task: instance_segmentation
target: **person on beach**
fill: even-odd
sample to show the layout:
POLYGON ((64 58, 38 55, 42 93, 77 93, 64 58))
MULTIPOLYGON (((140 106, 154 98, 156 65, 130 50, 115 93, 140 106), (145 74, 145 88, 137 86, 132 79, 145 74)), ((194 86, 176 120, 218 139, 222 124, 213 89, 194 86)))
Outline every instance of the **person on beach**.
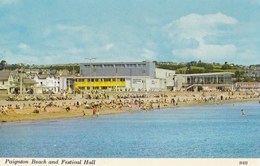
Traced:
POLYGON ((40 111, 39 107, 36 107, 33 112, 34 113, 39 114, 40 112, 40 111))
POLYGON ((95 107, 92 112, 93 112, 93 116, 95 116, 97 111, 95 107))
POLYGON ((96 114, 97 117, 99 117, 99 109, 97 109, 96 114))
POLYGON ((159 101, 157 108, 160 109, 160 103, 159 101))
POLYGON ((70 107, 68 106, 65 108, 68 113, 70 111, 70 107))
POLYGON ((1 107, 1 111, 5 116, 8 112, 8 111, 6 107, 4 106, 1 107))
POLYGON ((150 109, 153 109, 153 101, 150 101, 150 109))
POLYGON ((76 103, 76 108, 79 109, 80 108, 80 104, 78 100, 76 103))
POLYGON ((171 100, 171 104, 175 105, 175 99, 173 97, 171 100))
POLYGON ((84 117, 86 115, 84 109, 82 112, 84 117))

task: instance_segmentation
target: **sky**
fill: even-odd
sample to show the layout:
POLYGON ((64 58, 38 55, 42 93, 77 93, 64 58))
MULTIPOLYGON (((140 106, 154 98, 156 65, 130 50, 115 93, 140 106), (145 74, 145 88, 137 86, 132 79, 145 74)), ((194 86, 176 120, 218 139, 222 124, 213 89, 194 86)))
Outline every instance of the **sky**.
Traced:
POLYGON ((185 62, 196 61, 225 63, 224 62, 246 65, 255 64, 260 64, 260 0, 230 0, 226 1, 222 0, 0 0, 0 60, 5 60, 10 64, 16 63, 39 64, 59 64, 88 62, 88 58, 95 58, 94 62, 153 61, 162 61, 185 62))

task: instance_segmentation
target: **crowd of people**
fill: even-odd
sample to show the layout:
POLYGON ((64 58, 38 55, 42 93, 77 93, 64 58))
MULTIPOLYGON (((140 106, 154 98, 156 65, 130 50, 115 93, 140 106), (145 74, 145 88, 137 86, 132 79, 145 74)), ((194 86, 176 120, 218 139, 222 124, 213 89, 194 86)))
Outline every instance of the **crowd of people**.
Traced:
POLYGON ((4 104, 0 105, 0 115, 6 115, 11 112, 15 112, 18 110, 31 110, 31 114, 39 114, 42 112, 60 111, 61 112, 81 111, 84 117, 88 112, 92 112, 92 116, 98 116, 104 110, 128 111, 135 110, 146 110, 146 111, 163 107, 168 107, 177 106, 181 104, 210 103, 220 103, 224 101, 233 100, 242 100, 246 99, 259 98, 260 96, 253 93, 232 92, 218 93, 211 92, 193 93, 194 92, 179 93, 169 92, 153 94, 155 93, 127 93, 115 94, 117 93, 110 94, 106 92, 102 91, 94 91, 91 93, 83 95, 80 99, 64 98, 60 98, 65 95, 62 95, 54 99, 48 96, 43 100, 30 101, 19 103, 21 102, 9 102, 8 104, 4 104))

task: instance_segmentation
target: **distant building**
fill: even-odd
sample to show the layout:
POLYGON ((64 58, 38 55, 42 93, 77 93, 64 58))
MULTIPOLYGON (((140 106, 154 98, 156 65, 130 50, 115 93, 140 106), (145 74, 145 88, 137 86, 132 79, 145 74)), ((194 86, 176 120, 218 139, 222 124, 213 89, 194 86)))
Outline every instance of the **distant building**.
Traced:
POLYGON ((73 76, 69 77, 61 77, 61 89, 70 91, 77 90, 102 89, 112 90, 135 91, 154 91, 170 89, 171 91, 173 88, 173 80, 175 72, 171 70, 157 69, 154 62, 107 62, 103 63, 88 63, 80 64, 80 77, 73 76))
POLYGON ((223 72, 219 73, 210 73, 190 74, 180 74, 176 75, 176 85, 177 90, 192 91, 211 90, 217 90, 232 89, 232 77, 233 73, 227 72, 223 72))
POLYGON ((109 63, 111 62, 105 62, 103 63, 84 63, 80 64, 80 75, 83 77, 100 77, 113 76, 132 77, 134 76, 155 78, 155 63, 151 62, 115 62, 109 63))
POLYGON ((56 93, 60 92, 60 77, 57 77, 53 75, 48 75, 44 74, 46 75, 35 75, 33 79, 35 80, 37 84, 36 87, 36 93, 56 93))
POLYGON ((250 65, 250 66, 245 68, 244 71, 245 69, 245 76, 254 78, 255 79, 258 77, 260 77, 260 65, 250 65))
POLYGON ((7 70, 2 70, 4 71, 0 71, 0 93, 3 94, 7 94, 11 93, 11 89, 13 85, 13 78, 11 74, 11 71, 7 70))
POLYGON ((238 91, 260 91, 260 82, 239 82, 235 83, 235 89, 238 91))
POLYGON ((217 73, 188 74, 176 74, 175 71, 156 68, 154 62, 107 62, 103 63, 84 63, 80 64, 80 77, 74 76, 65 77, 61 77, 60 89, 72 92, 73 91, 84 91, 92 89, 114 90, 127 91, 151 91, 170 90, 189 91, 212 90, 217 90, 232 89, 232 73, 227 72, 217 73))
POLYGON ((155 71, 155 75, 156 79, 160 80, 161 83, 159 87, 157 88, 160 89, 174 90, 172 91, 176 90, 176 71, 172 70, 169 70, 156 68, 155 71))
POLYGON ((147 83, 151 82, 146 79, 155 79, 155 62, 105 62, 103 63, 85 63, 80 64, 80 72, 81 78, 74 83, 75 88, 81 88, 88 89, 92 88, 97 89, 126 90, 141 90, 150 89, 149 84, 147 87, 147 83))

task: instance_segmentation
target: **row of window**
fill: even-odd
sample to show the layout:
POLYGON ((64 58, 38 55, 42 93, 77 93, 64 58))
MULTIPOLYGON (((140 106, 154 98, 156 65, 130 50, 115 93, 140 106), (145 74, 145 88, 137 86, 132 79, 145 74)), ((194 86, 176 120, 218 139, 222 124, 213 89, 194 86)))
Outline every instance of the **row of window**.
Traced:
MULTIPOLYGON (((53 83, 55 84, 60 84, 60 82, 55 82, 53 83)), ((54 82, 45 82, 47 83, 45 84, 52 83, 54 82)), ((43 85, 43 82, 40 82, 41 85, 43 85)))
POLYGON ((121 68, 130 67, 130 68, 134 67, 132 68, 137 67, 144 67, 147 65, 145 64, 95 64, 91 65, 89 64, 84 66, 87 68, 91 67, 96 68, 118 68, 116 67, 121 68))
MULTIPOLYGON (((93 82, 113 82, 114 81, 115 83, 116 79, 114 78, 105 78, 103 79, 76 79, 76 82, 85 82, 83 81, 91 82, 89 81, 93 82)), ((125 78, 118 78, 117 81, 125 81, 125 78)))

